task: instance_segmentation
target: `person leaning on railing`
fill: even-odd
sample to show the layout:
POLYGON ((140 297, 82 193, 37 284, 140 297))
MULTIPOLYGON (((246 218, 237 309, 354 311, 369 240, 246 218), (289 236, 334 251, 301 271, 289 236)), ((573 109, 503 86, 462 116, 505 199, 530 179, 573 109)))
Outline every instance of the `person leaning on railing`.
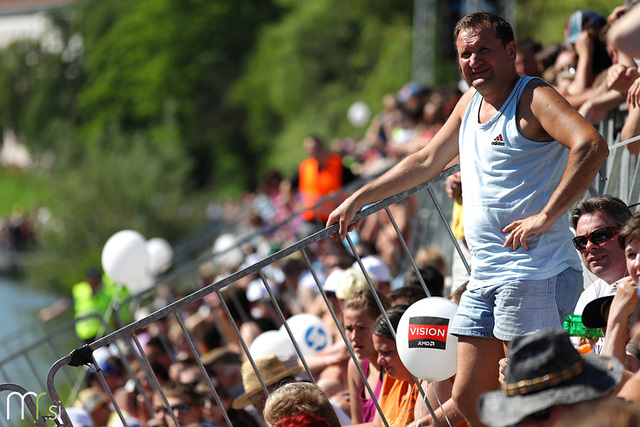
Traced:
POLYGON ((472 425, 483 425, 477 417, 476 400, 481 393, 498 387, 498 361, 505 356, 505 345, 518 336, 545 327, 561 327, 561 318, 572 311, 582 289, 581 263, 572 247, 566 212, 588 189, 609 153, 606 141, 560 94, 542 80, 518 75, 515 69, 516 43, 511 25, 499 16, 477 12, 464 17, 458 22, 454 34, 461 72, 470 88, 460 100, 446 123, 427 146, 408 156, 382 176, 356 191, 330 215, 327 225, 339 224, 338 238, 343 239, 354 226, 351 222, 363 207, 411 189, 438 176, 459 153, 462 176, 465 237, 472 255, 471 277, 449 331, 458 336, 458 363, 453 395, 455 403, 472 425))

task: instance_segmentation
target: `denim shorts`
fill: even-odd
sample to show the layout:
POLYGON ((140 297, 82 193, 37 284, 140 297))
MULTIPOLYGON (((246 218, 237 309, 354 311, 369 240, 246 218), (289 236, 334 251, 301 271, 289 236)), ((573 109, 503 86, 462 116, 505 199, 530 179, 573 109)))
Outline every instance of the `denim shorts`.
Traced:
POLYGON ((450 328, 450 334, 499 339, 507 342, 526 333, 541 329, 562 327, 564 317, 572 313, 583 288, 583 276, 581 272, 572 268, 568 268, 559 274, 550 278, 541 280, 519 280, 507 282, 495 282, 473 287, 463 293, 458 310, 450 328))

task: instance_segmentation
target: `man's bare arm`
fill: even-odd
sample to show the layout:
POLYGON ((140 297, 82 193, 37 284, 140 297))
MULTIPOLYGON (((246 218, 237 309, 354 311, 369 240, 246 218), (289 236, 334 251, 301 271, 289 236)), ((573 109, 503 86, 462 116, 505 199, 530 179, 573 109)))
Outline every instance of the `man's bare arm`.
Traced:
POLYGON ((339 238, 344 239, 348 231, 354 229, 349 224, 360 210, 366 205, 377 202, 412 188, 437 176, 451 160, 455 158, 458 153, 458 135, 462 117, 474 92, 472 89, 463 96, 444 125, 429 143, 419 151, 408 156, 401 161, 379 178, 364 186, 349 197, 335 210, 331 214, 327 222, 327 226, 339 223, 339 238))
POLYGON ((608 155, 609 151, 605 140, 590 123, 585 120, 564 98, 548 85, 540 83, 533 89, 531 103, 531 120, 534 126, 538 124, 544 132, 570 150, 567 166, 558 186, 541 212, 530 217, 512 222, 502 230, 508 234, 504 247, 512 246, 514 251, 520 246, 529 249, 526 240, 528 236, 547 230, 583 195, 593 181, 600 167, 608 155))

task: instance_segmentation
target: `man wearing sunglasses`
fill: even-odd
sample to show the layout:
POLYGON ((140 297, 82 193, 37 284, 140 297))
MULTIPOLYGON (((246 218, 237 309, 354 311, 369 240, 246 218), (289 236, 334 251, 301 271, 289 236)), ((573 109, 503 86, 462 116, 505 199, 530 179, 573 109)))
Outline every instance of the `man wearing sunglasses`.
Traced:
POLYGON ((176 425, 171 414, 176 418, 180 426, 203 426, 202 409, 202 401, 201 397, 196 391, 194 386, 170 381, 170 382, 163 384, 163 390, 171 409, 166 407, 164 402, 160 393, 155 393, 153 399, 154 417, 156 422, 155 426, 172 427, 176 425))
MULTIPOLYGON (((576 232, 573 242, 574 246, 578 251, 585 266, 598 279, 586 287, 579 299, 574 312, 581 315, 585 306, 592 301, 610 294, 611 285, 627 275, 626 262, 624 252, 617 243, 617 235, 623 223, 632 215, 630 210, 621 199, 607 195, 583 199, 577 203, 571 214, 571 223, 576 232)), ((597 354, 601 354, 604 342, 602 339, 595 343, 594 350, 597 354)))

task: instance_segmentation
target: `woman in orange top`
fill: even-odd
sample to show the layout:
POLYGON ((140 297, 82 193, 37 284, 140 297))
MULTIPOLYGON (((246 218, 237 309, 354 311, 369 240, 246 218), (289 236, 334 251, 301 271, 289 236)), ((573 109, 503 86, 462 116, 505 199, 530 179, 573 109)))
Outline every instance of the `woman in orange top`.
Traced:
MULTIPOLYGON (((412 375, 403 364, 398 354, 394 335, 401 317, 409 306, 403 305, 391 307, 386 313, 392 326, 393 332, 382 314, 377 318, 371 329, 374 348, 378 353, 378 363, 385 373, 379 400, 379 404, 389 427, 419 427, 435 425, 429 411, 425 408, 426 415, 420 417, 423 404, 423 394, 418 387, 422 387, 441 425, 447 425, 446 417, 452 425, 466 426, 466 420, 457 409, 451 398, 451 390, 454 377, 430 384, 417 379, 417 384, 412 375), (438 401, 444 402, 441 409, 438 401)), ((384 425, 378 412, 373 422, 357 425, 362 426, 380 427, 384 425)))

